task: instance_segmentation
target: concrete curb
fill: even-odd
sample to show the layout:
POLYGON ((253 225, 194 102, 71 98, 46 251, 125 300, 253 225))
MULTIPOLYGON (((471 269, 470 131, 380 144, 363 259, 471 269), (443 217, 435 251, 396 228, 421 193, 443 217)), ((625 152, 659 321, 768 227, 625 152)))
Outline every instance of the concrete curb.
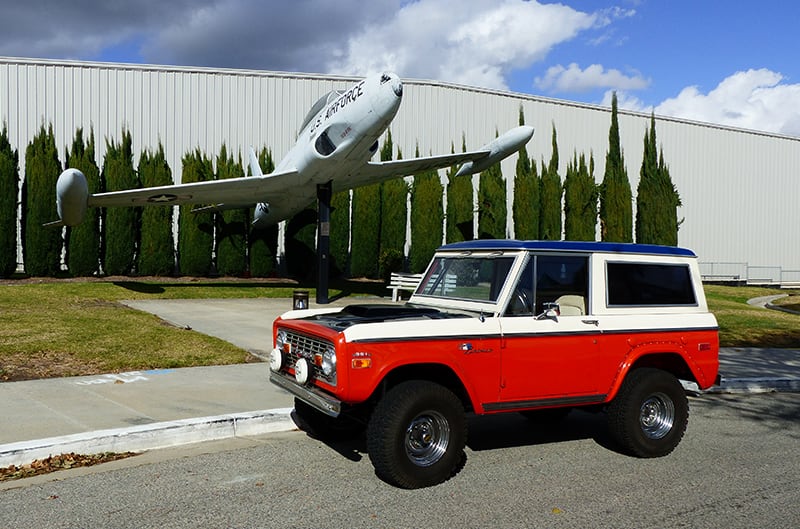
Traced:
MULTIPOLYGON (((130 427, 92 431, 82 433, 0 445, 0 467, 19 466, 54 455, 72 452, 86 454, 109 452, 143 451, 177 446, 199 442, 260 435, 268 433, 291 431, 299 428, 291 417, 292 407, 154 423, 130 427)), ((800 392, 800 378, 786 377, 723 378, 721 384, 702 392, 694 382, 682 382, 687 393, 696 395, 707 394, 750 394, 780 392, 800 392)))
POLYGON ((131 427, 93 431, 77 434, 0 445, 0 467, 19 466, 54 455, 69 453, 93 454, 109 452, 143 451, 200 442, 294 430, 298 428, 291 418, 292 408, 275 409, 163 422, 131 427))

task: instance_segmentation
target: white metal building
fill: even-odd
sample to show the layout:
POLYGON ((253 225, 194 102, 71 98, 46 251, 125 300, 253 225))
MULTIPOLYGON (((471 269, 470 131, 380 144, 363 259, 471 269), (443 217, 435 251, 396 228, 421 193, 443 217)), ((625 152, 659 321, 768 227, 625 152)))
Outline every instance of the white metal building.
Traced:
MULTIPOLYGON (((123 127, 131 131, 135 155, 162 142, 177 182, 181 176, 181 156, 197 147, 212 157, 224 142, 232 153, 241 152, 245 160, 248 145, 270 147, 277 162, 291 147, 308 108, 328 90, 345 87, 353 78, 292 73, 0 58, 0 122, 7 123, 11 145, 18 149, 24 178, 24 150, 43 123, 53 126, 62 161, 78 127, 95 131, 98 165, 102 164, 107 139, 119 140, 123 127)), ((800 138, 743 130, 656 116, 657 139, 683 203, 678 216, 685 219, 679 231, 679 244, 694 249, 701 258, 704 274, 711 276, 735 276, 771 282, 800 282, 800 138)), ((521 106, 527 123, 537 130, 527 147, 530 158, 537 161, 550 159, 552 126, 557 132, 562 176, 574 152, 594 155, 596 182, 602 182, 610 121, 609 108, 520 94, 473 88, 429 81, 405 80, 404 102, 391 128, 394 144, 409 158, 418 146, 422 154, 449 153, 453 144, 459 150, 464 136, 467 148, 477 148, 517 124, 521 106)), ((649 114, 619 111, 620 136, 632 189, 635 196, 649 114)), ((512 197, 515 156, 510 157, 502 167, 512 197)), ((513 226, 509 217, 508 233, 513 237, 513 226)))

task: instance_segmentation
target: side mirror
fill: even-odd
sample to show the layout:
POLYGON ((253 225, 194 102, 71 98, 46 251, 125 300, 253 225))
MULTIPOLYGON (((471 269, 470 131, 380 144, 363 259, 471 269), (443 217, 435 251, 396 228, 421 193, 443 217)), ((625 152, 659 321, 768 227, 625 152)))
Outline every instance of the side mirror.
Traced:
POLYGON ((549 319, 557 322, 560 314, 560 305, 556 302, 545 302, 543 305, 544 312, 535 317, 538 320, 549 319))

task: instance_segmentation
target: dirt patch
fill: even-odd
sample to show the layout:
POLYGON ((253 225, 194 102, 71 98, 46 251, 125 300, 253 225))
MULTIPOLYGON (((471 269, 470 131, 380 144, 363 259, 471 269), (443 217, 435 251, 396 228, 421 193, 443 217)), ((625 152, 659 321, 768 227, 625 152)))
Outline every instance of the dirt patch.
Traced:
POLYGON ((18 381, 71 376, 100 374, 104 372, 99 362, 94 363, 85 359, 78 359, 69 354, 49 351, 46 351, 34 354, 8 354, 0 358, 0 381, 18 381))
POLYGON ((18 467, 14 465, 0 469, 0 481, 5 481, 25 478, 73 468, 92 466, 102 463, 128 458, 138 454, 132 452, 116 453, 109 452, 100 454, 86 455, 71 453, 53 456, 40 460, 36 460, 31 463, 18 467))

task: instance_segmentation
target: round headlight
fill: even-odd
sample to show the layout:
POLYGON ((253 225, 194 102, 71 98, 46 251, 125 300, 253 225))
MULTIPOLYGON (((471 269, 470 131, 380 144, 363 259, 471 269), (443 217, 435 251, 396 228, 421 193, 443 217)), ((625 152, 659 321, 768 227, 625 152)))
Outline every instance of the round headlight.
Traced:
POLYGON ((310 376, 311 368, 309 363, 306 358, 301 358, 296 361, 295 367, 295 377, 297 382, 302 385, 306 384, 310 380, 310 376))
POLYGON ((331 376, 335 372, 336 366, 336 356, 334 347, 329 347, 323 354, 322 359, 322 363, 321 368, 323 373, 327 376, 331 376))
POLYGON ((284 346, 287 341, 287 333, 283 330, 279 330, 276 335, 275 344, 275 348, 282 351, 284 346))
POLYGON ((283 365, 283 356, 279 349, 277 348, 271 351, 269 360, 270 364, 270 369, 274 372, 279 372, 283 365))

